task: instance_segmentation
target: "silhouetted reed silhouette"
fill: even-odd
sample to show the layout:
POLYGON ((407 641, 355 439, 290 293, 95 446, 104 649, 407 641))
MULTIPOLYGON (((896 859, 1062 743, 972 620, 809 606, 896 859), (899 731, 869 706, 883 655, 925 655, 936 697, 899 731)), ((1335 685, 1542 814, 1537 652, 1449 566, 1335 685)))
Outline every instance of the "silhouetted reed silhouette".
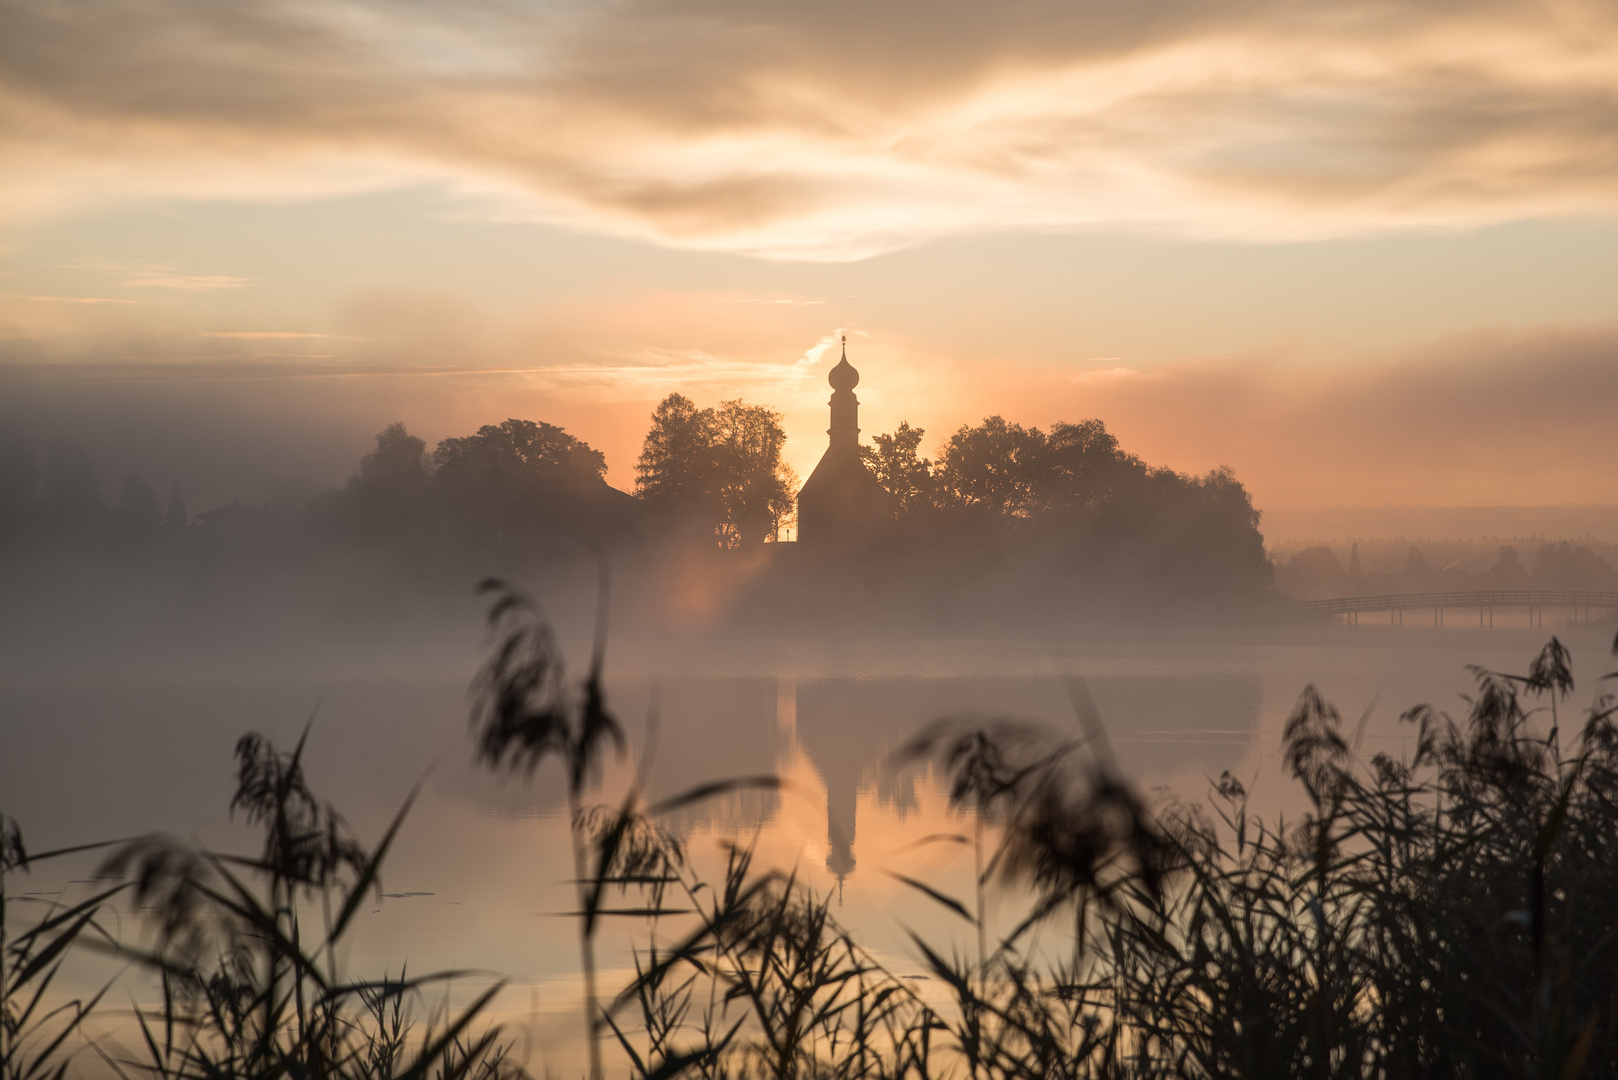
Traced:
MULTIPOLYGON (((162 1007, 156 1016, 134 1006, 142 1056, 128 1059, 92 1042, 105 1067, 122 1077, 138 1073, 170 1080, 248 1077, 394 1078, 499 1080, 515 1073, 497 1027, 473 1035, 471 1026, 502 985, 497 982, 457 1015, 437 1009, 418 1033, 410 1002, 456 973, 356 981, 339 978, 334 953, 367 896, 381 890, 377 874, 416 794, 410 795, 376 848, 366 851, 333 808, 316 797, 306 783, 301 761, 309 732, 307 725, 294 752, 282 754, 265 737, 250 733, 237 743, 238 785, 230 806, 264 831, 259 856, 227 855, 156 833, 111 845, 95 876, 114 883, 71 909, 51 913, 6 950, 14 958, 38 948, 37 953, 7 986, 8 1016, 21 983, 75 942, 112 954, 155 977, 162 990, 162 1007), (147 912, 158 933, 150 947, 121 939, 100 925, 101 916, 121 893, 147 912), (308 936, 298 904, 320 899, 323 929, 308 936)), ((65 1076, 66 1058, 47 1073, 44 1067, 63 1044, 65 1029, 44 1053, 6 1073, 9 1080, 65 1076)), ((94 1001, 74 1012, 70 1028, 78 1027, 94 1001)))
POLYGON ((607 709, 601 680, 605 646, 605 610, 608 592, 606 564, 602 563, 596 638, 589 671, 577 692, 569 685, 554 634, 534 600, 511 585, 491 577, 478 585, 478 593, 494 595, 486 620, 496 644, 476 679, 472 721, 480 760, 494 770, 505 768, 531 775, 547 757, 557 756, 565 769, 575 877, 583 923, 580 936, 585 991, 584 1012, 591 1080, 603 1076, 597 1033, 599 1024, 594 954, 595 900, 589 882, 583 797, 600 776, 602 753, 610 746, 621 757, 627 748, 620 724, 607 709))
POLYGON ((29 853, 18 822, 0 813, 0 1077, 6 1080, 61 1079, 71 1062, 71 1040, 82 1033, 84 1022, 106 993, 105 986, 88 1000, 76 998, 52 1006, 46 996, 66 960, 66 954, 83 935, 107 933, 99 921, 103 906, 123 889, 122 885, 102 890, 70 908, 41 902, 32 897, 14 898, 8 895, 7 880, 17 871, 28 872, 32 865, 84 849, 78 848, 29 853), (22 932, 14 932, 10 907, 20 899, 44 908, 38 920, 22 932))
MULTIPOLYGON (((480 761, 527 774, 555 755, 568 783, 591 1073, 604 1075, 600 1036, 611 1037, 633 1077, 1081 1077, 1618 1076, 1618 703, 1604 685, 1570 736, 1564 703, 1575 687, 1568 650, 1553 637, 1520 675, 1478 668, 1460 720, 1424 704, 1405 711, 1414 751, 1361 758, 1338 710, 1308 686, 1283 727, 1282 760, 1308 807, 1298 820, 1255 818, 1244 787, 1226 772, 1211 787, 1209 804, 1148 804, 1116 770, 1083 684, 1070 687, 1080 726, 1072 739, 1012 720, 940 720, 899 750, 897 764, 936 763, 973 832, 921 838, 973 847, 975 895, 969 904, 917 878, 898 879, 974 929, 977 955, 965 959, 912 932, 914 951, 940 995, 880 963, 793 872, 757 867, 748 846, 729 844, 720 878, 706 881, 660 817, 743 786, 779 787, 774 776, 714 782, 647 806, 635 781, 617 805, 588 805, 605 755, 626 746, 603 692, 606 574, 589 673, 572 684, 540 608, 509 583, 485 582, 493 641, 474 688, 472 723, 480 761), (599 997, 592 969, 599 928, 616 917, 643 927, 631 981, 607 1000, 599 997), (1026 901, 1005 933, 990 925, 985 890, 1001 882, 1026 901)), ((343 981, 332 953, 369 893, 411 801, 372 849, 363 845, 303 775, 307 730, 289 754, 255 734, 239 740, 233 808, 263 832, 258 854, 236 857, 156 834, 106 845, 105 886, 74 906, 49 905, 18 933, 6 882, 39 861, 86 848, 30 854, 15 822, 0 817, 0 1051, 4 1080, 62 1080, 100 996, 54 1004, 47 991, 70 950, 108 952, 150 974, 162 989, 162 1009, 134 1013, 142 1056, 130 1059, 88 1040, 109 1070, 181 1080, 288 1077, 505 1080, 521 1073, 498 1029, 474 1030, 498 983, 456 1014, 437 1009, 418 1031, 413 1005, 446 975, 343 981), (112 903, 126 898, 149 910, 155 945, 131 944, 106 925, 112 903), (319 901, 321 932, 308 935, 300 911, 319 901)))
POLYGON ((603 754, 610 748, 621 758, 627 749, 621 725, 607 708, 603 683, 609 589, 608 564, 600 559, 596 629, 589 670, 576 688, 569 683, 555 636, 535 600, 508 582, 486 578, 477 590, 493 597, 487 617, 493 647, 475 680, 471 721, 480 761, 492 769, 517 770, 530 777, 548 757, 557 757, 565 770, 579 922, 586 1040, 591 1080, 602 1077, 599 1036, 611 1020, 598 1004, 594 943, 603 916, 624 916, 656 919, 671 913, 661 906, 667 885, 679 879, 673 873, 683 862, 683 851, 655 822, 655 817, 700 800, 751 786, 778 786, 776 777, 743 778, 706 784, 647 808, 640 804, 638 784, 632 785, 621 808, 586 807, 583 799, 600 781, 603 754), (614 909, 603 906, 609 888, 648 887, 652 903, 647 907, 614 909))
MULTIPOLYGON (((1565 750, 1558 708, 1574 687, 1566 648, 1553 638, 1520 676, 1474 668, 1477 689, 1461 722, 1423 705, 1406 712, 1417 746, 1411 757, 1360 759, 1336 709, 1308 687, 1284 727, 1283 760, 1310 807, 1297 823, 1252 818, 1243 786, 1226 773, 1211 791, 1214 814, 1176 803, 1153 812, 1112 769, 1106 752, 1081 755, 1085 739, 1062 741, 1023 724, 940 722, 900 751, 905 760, 933 759, 945 767, 952 802, 994 826, 999 839, 979 862, 977 882, 1020 881, 1031 898, 1026 918, 989 950, 981 895, 976 910, 921 881, 900 879, 979 930, 979 957, 969 964, 912 935, 925 967, 953 998, 947 1014, 864 953, 819 899, 788 875, 754 873, 749 852, 733 848, 724 886, 711 889, 670 863, 700 920, 687 939, 639 954, 636 977, 613 1008, 639 1007, 646 1044, 635 1046, 625 1025, 613 1024, 636 1075, 928 1076, 953 1070, 976 1076, 1618 1076, 1613 911, 1618 909, 1618 736, 1612 695, 1600 693, 1565 750), (1034 941, 1038 926, 1071 926, 1071 951, 1054 954, 1034 941)), ((927 841, 975 842, 952 834, 927 841)))

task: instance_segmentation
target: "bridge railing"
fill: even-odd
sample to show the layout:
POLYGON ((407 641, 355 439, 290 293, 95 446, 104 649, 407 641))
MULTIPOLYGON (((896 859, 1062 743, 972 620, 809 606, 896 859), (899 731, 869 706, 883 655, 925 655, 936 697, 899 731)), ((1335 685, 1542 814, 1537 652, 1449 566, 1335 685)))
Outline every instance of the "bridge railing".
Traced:
POLYGON ((1481 590, 1475 591, 1412 593, 1332 598, 1306 601, 1307 609, 1327 613, 1349 613, 1438 608, 1541 607, 1618 608, 1618 592, 1587 590, 1481 590))

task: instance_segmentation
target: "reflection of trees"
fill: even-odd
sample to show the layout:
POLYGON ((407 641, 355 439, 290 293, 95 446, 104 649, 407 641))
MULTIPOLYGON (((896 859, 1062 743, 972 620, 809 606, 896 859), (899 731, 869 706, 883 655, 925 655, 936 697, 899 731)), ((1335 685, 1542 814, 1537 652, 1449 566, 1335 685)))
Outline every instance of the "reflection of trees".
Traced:
MULTIPOLYGON (((648 795, 654 799, 699 784, 775 772, 779 755, 776 715, 776 681, 772 678, 666 678, 656 680, 654 690, 657 727, 648 780, 648 795)), ((751 830, 769 822, 777 812, 780 796, 776 791, 755 789, 730 792, 676 811, 664 821, 671 830, 685 836, 698 827, 710 826, 724 832, 751 830)))

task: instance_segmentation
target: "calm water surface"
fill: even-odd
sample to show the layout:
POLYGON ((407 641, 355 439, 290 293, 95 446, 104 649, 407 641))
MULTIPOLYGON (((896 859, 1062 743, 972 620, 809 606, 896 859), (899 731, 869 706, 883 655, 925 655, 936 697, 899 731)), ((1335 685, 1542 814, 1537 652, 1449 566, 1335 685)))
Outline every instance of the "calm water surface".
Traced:
MULTIPOLYGON (((781 794, 743 794, 702 805, 670 823, 702 866, 714 867, 722 840, 749 838, 762 864, 793 870, 814 888, 837 894, 838 916, 897 971, 916 972, 904 929, 966 946, 957 923, 888 875, 897 871, 964 896, 970 889, 970 856, 956 845, 911 846, 919 836, 960 830, 931 771, 888 768, 888 755, 923 724, 944 715, 1021 716, 1067 731, 1076 723, 1063 679, 1082 677, 1124 769, 1160 797, 1203 798, 1209 778, 1229 769, 1251 786, 1257 808, 1272 813, 1297 805, 1278 765, 1280 730, 1302 687, 1311 681, 1342 708, 1350 732, 1365 718, 1359 753, 1400 752, 1410 739, 1396 715, 1423 700, 1461 712, 1470 662, 1518 672, 1552 631, 1574 648, 1581 708, 1606 664, 1611 628, 1421 629, 1327 627, 1230 641, 1040 643, 960 640, 615 642, 609 661, 609 699, 631 733, 633 759, 607 770, 601 798, 616 798, 639 767, 654 797, 720 778, 779 772, 790 784, 781 794), (649 739, 644 720, 654 703, 658 719, 649 739)), ((0 661, 0 807, 20 820, 34 849, 161 829, 223 848, 247 849, 253 837, 228 819, 233 741, 246 730, 260 730, 289 748, 309 716, 315 717, 307 760, 312 781, 372 843, 415 783, 425 785, 384 873, 384 892, 343 957, 352 975, 470 967, 513 979, 502 1008, 533 1043, 531 1066, 565 1068, 575 1052, 577 944, 563 912, 573 907, 559 771, 543 770, 528 783, 472 769, 465 725, 466 689, 478 659, 463 637, 451 645, 427 642, 182 650, 69 662, 0 661)), ((94 864, 90 859, 37 869, 20 887, 42 896, 83 892, 94 864)), ((607 931, 604 985, 612 988, 630 970, 629 936, 607 931)))

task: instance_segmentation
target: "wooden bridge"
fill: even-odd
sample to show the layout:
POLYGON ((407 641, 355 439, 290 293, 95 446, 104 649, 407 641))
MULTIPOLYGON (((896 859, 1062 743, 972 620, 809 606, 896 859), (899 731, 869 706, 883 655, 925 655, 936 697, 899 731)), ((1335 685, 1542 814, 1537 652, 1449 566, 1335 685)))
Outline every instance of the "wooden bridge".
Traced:
POLYGON ((1492 626, 1494 608, 1527 608, 1530 626, 1542 625, 1544 607, 1570 609, 1575 623, 1590 620, 1591 611, 1618 611, 1618 592, 1585 590, 1489 590, 1480 591, 1435 592, 1346 597, 1306 601, 1309 610, 1345 617, 1345 621, 1357 624, 1362 613, 1389 612, 1390 625, 1403 625, 1405 611, 1432 610, 1435 627, 1445 625, 1445 612, 1450 609, 1478 610, 1479 626, 1492 626))

